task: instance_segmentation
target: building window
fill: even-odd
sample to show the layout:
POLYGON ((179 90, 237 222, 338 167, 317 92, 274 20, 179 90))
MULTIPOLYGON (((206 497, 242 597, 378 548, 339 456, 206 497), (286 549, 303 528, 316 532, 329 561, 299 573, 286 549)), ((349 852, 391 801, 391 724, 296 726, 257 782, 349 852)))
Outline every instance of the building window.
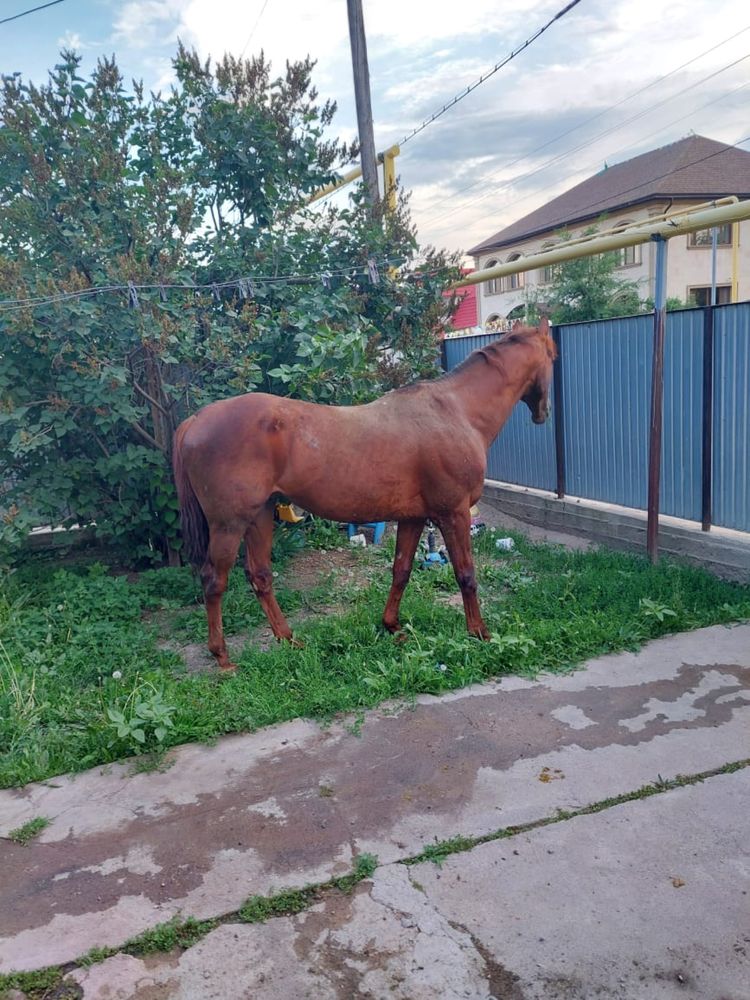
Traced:
MULTIPOLYGON (((557 276, 559 265, 550 265, 539 270, 539 284, 546 285, 555 281, 557 276)), ((555 241, 548 241, 542 244, 541 249, 541 253, 551 250, 557 245, 555 241)))
MULTIPOLYGON (((712 246, 712 229, 706 229, 690 233, 688 236, 688 247, 693 248, 699 247, 703 248, 712 246)), ((718 239, 717 241, 719 246, 730 246, 732 242, 732 224, 728 223, 717 227, 718 233, 718 239)))
POLYGON ((641 249, 641 245, 621 248, 618 252, 618 267, 627 267, 640 265, 642 260, 641 249))
MULTIPOLYGON (((496 278, 488 280, 485 284, 485 296, 497 295, 500 290, 500 281, 496 278)), ((498 263, 498 259, 493 259, 488 261, 483 265, 485 269, 495 267, 498 263)))
MULTIPOLYGON (((524 273, 515 273, 504 277, 500 279, 500 291, 507 292, 516 291, 524 287, 524 273)), ((522 258, 520 253, 513 253, 508 257, 507 264, 522 258)))
MULTIPOLYGON (((710 305, 711 301, 711 285, 707 286, 693 286, 688 288, 688 303, 700 307, 704 307, 710 305)), ((716 303, 720 305, 731 303, 731 285, 716 285, 716 303)))

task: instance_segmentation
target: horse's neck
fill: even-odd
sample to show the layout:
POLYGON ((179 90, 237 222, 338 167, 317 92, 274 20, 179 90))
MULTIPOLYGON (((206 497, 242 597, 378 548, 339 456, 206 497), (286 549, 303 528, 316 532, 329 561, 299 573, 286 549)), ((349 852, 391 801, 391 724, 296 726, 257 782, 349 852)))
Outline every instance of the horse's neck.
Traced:
POLYGON ((476 364, 455 375, 454 391, 457 402, 469 422, 483 437, 488 447, 505 423, 528 383, 530 373, 526 366, 514 366, 503 371, 491 363, 485 362, 476 364))

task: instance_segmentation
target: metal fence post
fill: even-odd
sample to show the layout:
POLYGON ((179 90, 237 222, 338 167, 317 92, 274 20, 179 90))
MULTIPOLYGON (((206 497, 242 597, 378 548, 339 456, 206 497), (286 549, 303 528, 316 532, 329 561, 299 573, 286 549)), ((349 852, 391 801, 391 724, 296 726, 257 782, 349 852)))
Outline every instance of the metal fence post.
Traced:
POLYGON ((552 326, 552 338, 557 348, 557 356, 553 369, 553 390, 554 430, 556 473, 556 491, 558 500, 564 498, 566 490, 565 444, 564 433, 564 390, 561 347, 561 329, 557 326, 552 326))
POLYGON ((713 409, 713 373, 714 309, 712 305, 703 309, 703 354, 702 377, 702 498, 701 502, 702 518, 702 531, 709 531, 712 519, 713 409))
POLYGON ((656 257, 654 307, 654 323, 649 444, 647 539, 647 550, 651 560, 654 564, 658 558, 659 501, 663 412, 664 366, 664 349, 666 314, 666 286, 667 242, 660 234, 652 237, 656 245, 656 257))

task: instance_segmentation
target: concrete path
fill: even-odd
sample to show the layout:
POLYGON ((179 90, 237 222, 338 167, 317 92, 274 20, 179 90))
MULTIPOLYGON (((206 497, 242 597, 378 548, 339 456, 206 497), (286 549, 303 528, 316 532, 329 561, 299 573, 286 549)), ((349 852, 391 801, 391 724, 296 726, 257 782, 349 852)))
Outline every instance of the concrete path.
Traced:
POLYGON ((512 678, 402 708, 368 713, 361 728, 340 724, 325 730, 304 721, 175 751, 165 773, 134 774, 127 764, 0 793, 0 835, 40 815, 52 823, 26 848, 4 840, 0 845, 0 971, 27 970, 74 961, 95 945, 119 947, 127 939, 176 915, 227 920, 185 952, 139 959, 122 953, 67 976, 87 1000, 111 998, 404 998, 582 998, 750 1000, 750 768, 719 774, 724 765, 750 758, 750 625, 706 629, 655 641, 639 653, 602 657, 571 675, 530 682, 512 678), (249 926, 232 916, 248 897, 325 881, 350 870, 356 854, 376 854, 380 867, 349 896, 329 889, 304 912, 249 926), (407 863, 431 844, 460 836, 465 838, 441 865, 407 863), (656 782, 658 793, 642 799, 633 793, 656 782))

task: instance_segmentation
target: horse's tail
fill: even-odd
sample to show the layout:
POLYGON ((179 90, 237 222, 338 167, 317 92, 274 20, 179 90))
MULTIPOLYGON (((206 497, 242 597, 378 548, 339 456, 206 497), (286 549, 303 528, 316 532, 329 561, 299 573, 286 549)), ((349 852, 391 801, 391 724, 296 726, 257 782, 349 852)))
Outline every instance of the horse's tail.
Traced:
POLYGON ((182 461, 182 442, 187 426, 192 419, 190 418, 178 427, 175 433, 172 452, 173 471, 180 509, 180 520, 184 551, 191 564, 198 568, 204 564, 208 556, 209 538, 209 528, 207 519, 196 495, 182 461))

